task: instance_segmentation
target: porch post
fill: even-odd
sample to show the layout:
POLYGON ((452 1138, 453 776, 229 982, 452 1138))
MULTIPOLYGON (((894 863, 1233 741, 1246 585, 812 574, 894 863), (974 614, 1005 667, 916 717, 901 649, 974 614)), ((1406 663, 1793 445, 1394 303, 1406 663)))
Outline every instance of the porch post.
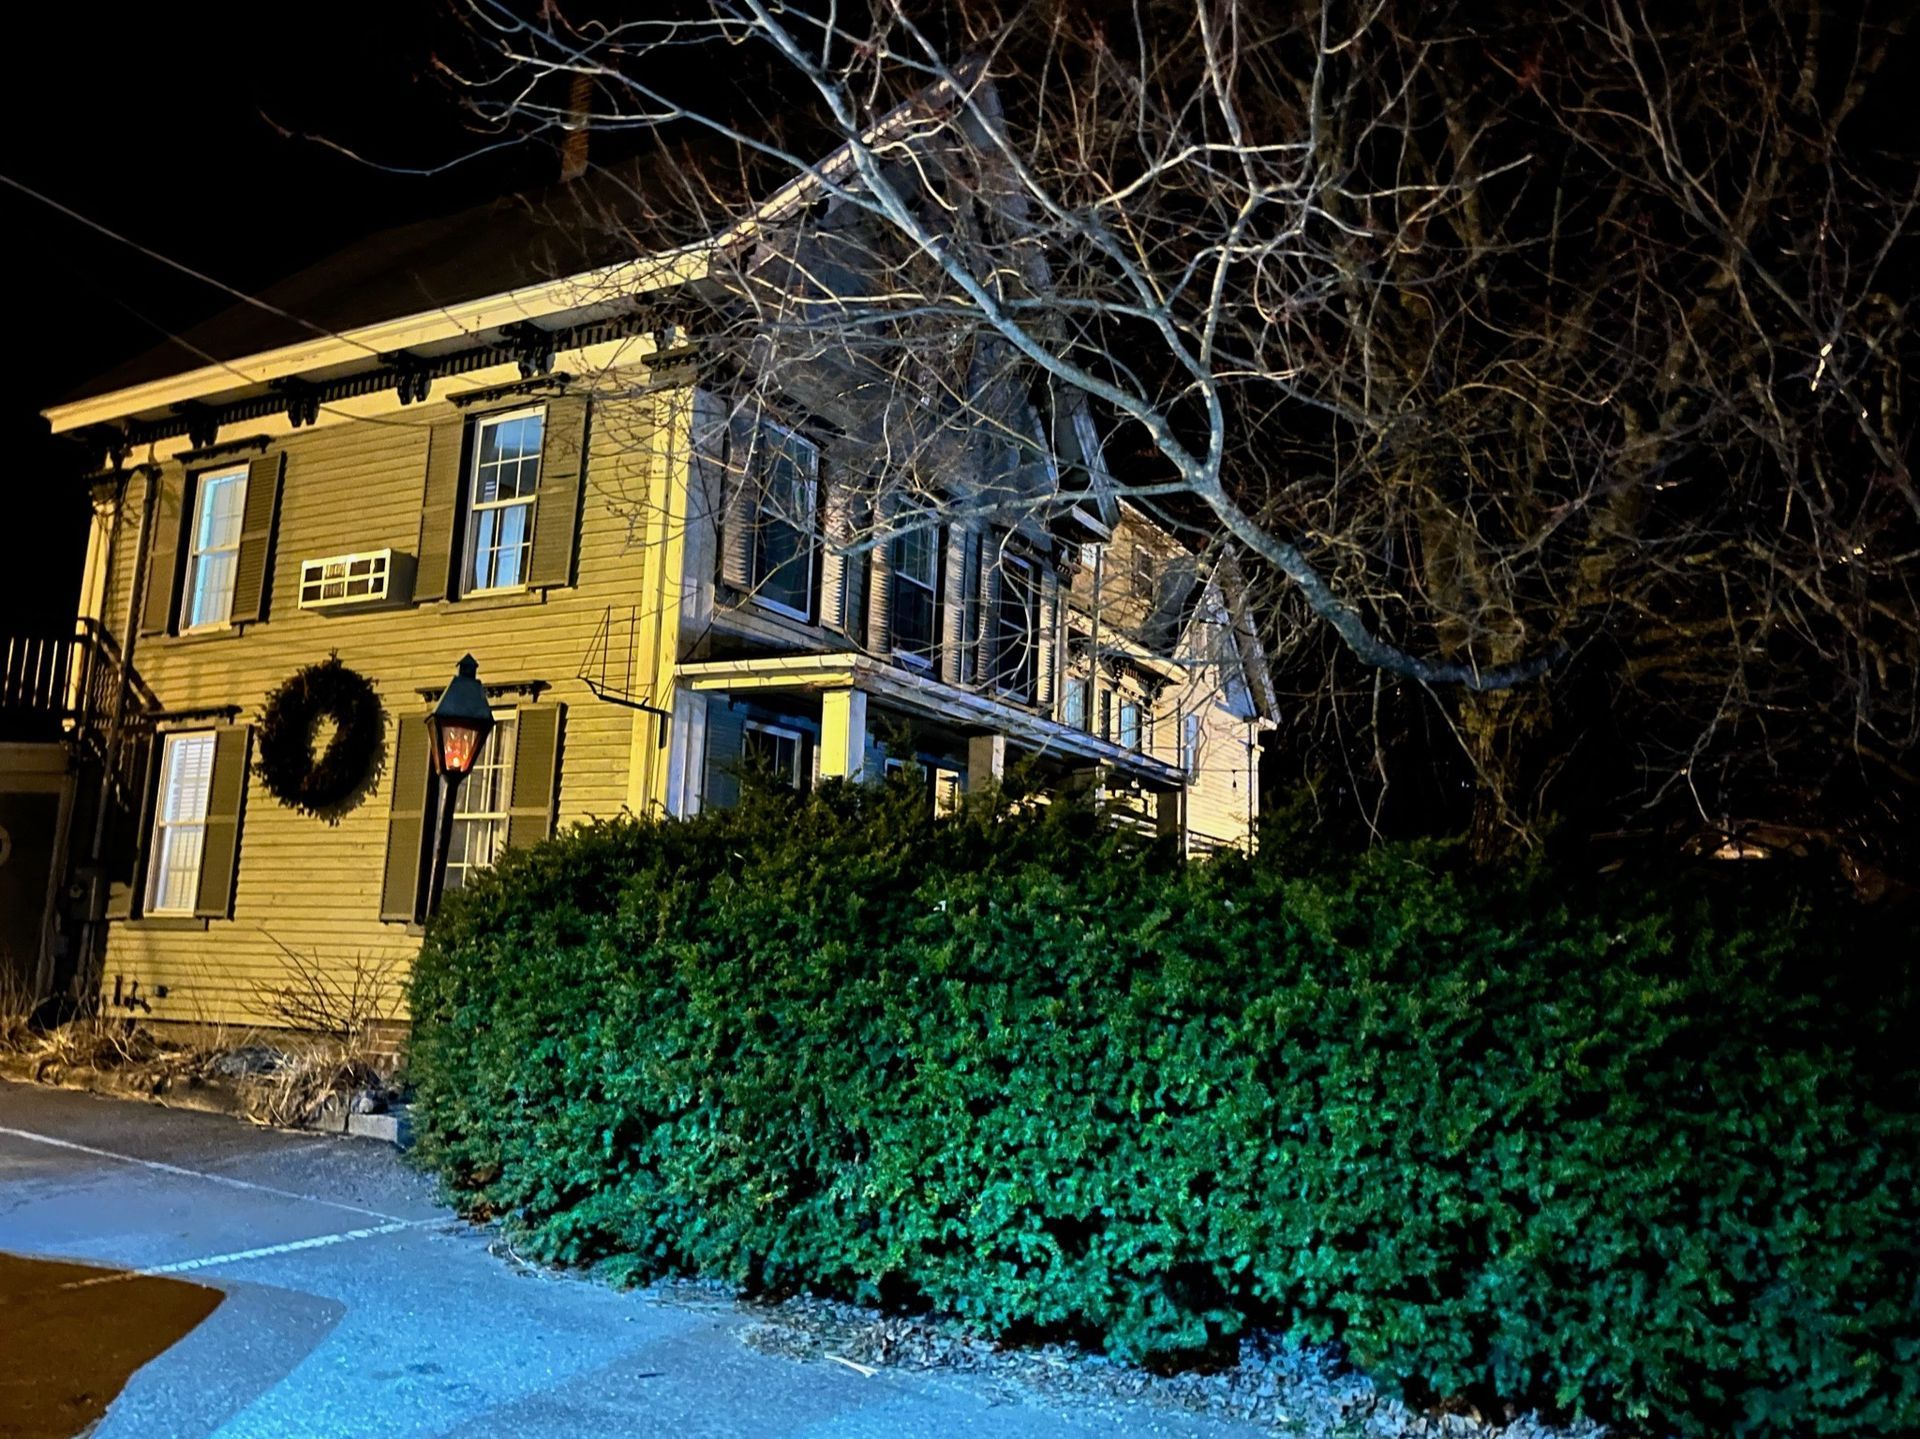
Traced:
POLYGON ((820 751, 820 774, 823 779, 838 777, 859 780, 865 773, 867 720, 867 694, 856 687, 823 691, 820 751))
POLYGON ((1188 852, 1188 834, 1186 793, 1184 785, 1178 789, 1160 792, 1155 797, 1156 827, 1159 836, 1177 838, 1183 855, 1188 852))
POLYGON ((1006 738, 1004 734, 990 733, 971 737, 968 746, 968 766, 965 789, 969 793, 976 793, 987 783, 999 784, 1003 778, 1005 770, 1006 738))

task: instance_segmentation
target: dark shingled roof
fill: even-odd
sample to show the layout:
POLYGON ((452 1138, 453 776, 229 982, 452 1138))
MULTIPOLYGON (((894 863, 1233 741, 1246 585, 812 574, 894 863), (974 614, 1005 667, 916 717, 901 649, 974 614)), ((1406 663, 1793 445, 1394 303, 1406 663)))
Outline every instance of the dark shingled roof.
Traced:
MULTIPOLYGON (((664 239, 660 224, 629 219, 654 211, 647 198, 676 185, 669 157, 657 154, 647 161, 594 170, 578 181, 535 192, 505 196, 448 216, 419 221, 370 236, 260 292, 260 299, 324 332, 338 332, 455 305, 634 258, 646 238, 664 239)), ((243 301, 79 387, 62 402, 81 400, 307 340, 315 330, 243 301)))

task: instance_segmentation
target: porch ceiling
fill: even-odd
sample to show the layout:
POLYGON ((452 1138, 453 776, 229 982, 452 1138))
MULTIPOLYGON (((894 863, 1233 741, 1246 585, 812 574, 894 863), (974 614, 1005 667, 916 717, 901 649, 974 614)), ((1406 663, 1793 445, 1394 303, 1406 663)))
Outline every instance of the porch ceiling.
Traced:
POLYGON ((887 705, 927 719, 1003 735, 1022 749, 1051 758, 1107 765, 1153 791, 1179 790, 1185 780, 1178 767, 986 696, 912 674, 869 656, 840 653, 729 659, 681 664, 676 671, 677 682, 696 692, 813 692, 854 687, 887 705))

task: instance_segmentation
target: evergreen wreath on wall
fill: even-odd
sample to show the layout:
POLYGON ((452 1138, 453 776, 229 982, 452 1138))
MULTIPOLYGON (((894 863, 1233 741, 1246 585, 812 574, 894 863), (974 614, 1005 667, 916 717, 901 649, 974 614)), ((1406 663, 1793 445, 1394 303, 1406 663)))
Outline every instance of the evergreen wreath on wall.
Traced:
POLYGON ((384 710, 370 682, 333 656, 297 671, 268 696, 258 728, 255 771, 269 793, 288 807, 323 818, 345 806, 376 773, 384 754, 384 710), (323 720, 330 722, 333 733, 316 757, 317 730, 323 720))

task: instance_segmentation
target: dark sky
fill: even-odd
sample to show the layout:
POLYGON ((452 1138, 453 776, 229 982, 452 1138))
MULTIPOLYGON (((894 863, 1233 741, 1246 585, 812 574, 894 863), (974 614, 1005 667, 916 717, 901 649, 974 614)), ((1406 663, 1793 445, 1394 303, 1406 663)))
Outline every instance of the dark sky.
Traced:
MULTIPOLYGON (((160 252, 246 290, 263 286, 371 230, 456 208, 550 175, 552 154, 525 151, 468 164, 438 178, 403 175, 360 164, 298 134, 319 135, 390 165, 431 166, 474 153, 480 146, 430 62, 458 44, 439 0, 216 0, 171 6, 31 6, 8 25, 14 65, 0 95, 0 172, 160 252)), ((16 311, 5 346, 5 409, 8 559, 0 568, 0 632, 65 630, 77 590, 86 503, 66 447, 47 442, 37 412, 87 377, 230 304, 228 298, 0 185, 0 227, 9 238, 16 311)))

